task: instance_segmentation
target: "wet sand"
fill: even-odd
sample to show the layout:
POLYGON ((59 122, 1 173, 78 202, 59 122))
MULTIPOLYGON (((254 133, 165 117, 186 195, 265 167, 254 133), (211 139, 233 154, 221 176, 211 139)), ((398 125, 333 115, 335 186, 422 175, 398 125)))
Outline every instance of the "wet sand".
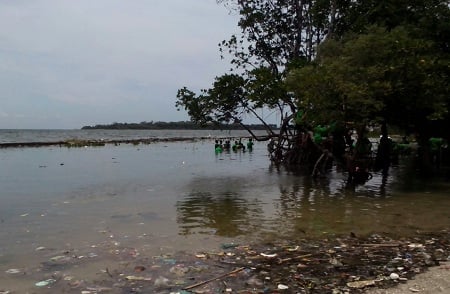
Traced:
POLYGON ((354 235, 322 239, 304 239, 285 241, 280 243, 262 242, 253 244, 223 243, 215 249, 192 251, 175 251, 154 255, 141 249, 127 247, 113 241, 100 243, 83 251, 78 249, 70 249, 63 251, 42 248, 37 250, 46 256, 48 260, 35 267, 9 269, 6 273, 9 277, 10 288, 6 285, 0 286, 0 294, 19 293, 13 285, 23 284, 36 289, 36 293, 78 293, 93 294, 106 292, 115 294, 136 293, 336 293, 402 294, 407 293, 448 293, 450 266, 448 259, 450 252, 450 236, 448 232, 420 234, 410 238, 393 239, 389 236, 373 235, 366 237, 358 237, 354 235))
POLYGON ((419 274, 412 279, 403 284, 399 284, 398 286, 388 289, 378 289, 368 290, 366 294, 409 294, 413 293, 430 294, 441 293, 445 294, 450 293, 450 262, 444 262, 437 266, 428 268, 424 273, 419 274))

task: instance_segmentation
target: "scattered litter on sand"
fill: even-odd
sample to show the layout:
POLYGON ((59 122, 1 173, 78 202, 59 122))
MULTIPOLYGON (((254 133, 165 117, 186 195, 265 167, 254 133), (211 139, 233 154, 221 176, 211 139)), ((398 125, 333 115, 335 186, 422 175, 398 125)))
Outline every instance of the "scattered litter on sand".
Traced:
MULTIPOLYGON (((428 268, 449 272, 450 246, 450 232, 444 231, 439 233, 419 234, 413 237, 396 239, 390 237, 375 234, 368 237, 358 237, 353 234, 348 236, 323 239, 304 239, 262 244, 243 244, 227 243, 210 252, 181 252, 157 256, 145 256, 136 249, 117 246, 105 248, 100 244, 87 250, 95 248, 96 252, 77 253, 66 251, 49 258, 29 274, 20 269, 11 269, 6 271, 11 278, 24 281, 34 277, 34 286, 61 293, 147 293, 289 293, 330 293, 334 294, 353 293, 431 293, 419 284, 416 275, 426 272, 428 268), (71 273, 71 268, 80 268, 86 263, 96 259, 99 255, 106 256, 117 266, 102 270, 90 279, 79 279, 71 273), (395 291, 400 287, 407 287, 407 292, 386 292, 395 291)), ((8 289, 1 289, 0 293, 9 293, 8 289)))

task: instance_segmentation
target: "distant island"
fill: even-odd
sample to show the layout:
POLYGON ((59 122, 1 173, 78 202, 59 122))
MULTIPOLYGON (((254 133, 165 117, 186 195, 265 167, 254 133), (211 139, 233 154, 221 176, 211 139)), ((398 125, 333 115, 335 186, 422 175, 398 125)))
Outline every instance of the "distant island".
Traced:
MULTIPOLYGON (((237 123, 233 124, 209 124, 202 126, 189 121, 169 122, 163 122, 159 121, 155 122, 144 122, 146 121, 138 123, 121 123, 115 122, 111 124, 100 124, 93 126, 83 126, 82 129, 84 130, 97 129, 102 129, 125 130, 129 129, 136 130, 141 130, 164 129, 181 129, 194 130, 198 129, 219 130, 245 130, 241 125, 237 123)), ((249 124, 248 127, 252 130, 264 130, 265 126, 261 124, 249 124)), ((273 129, 277 129, 277 125, 273 124, 268 125, 273 129)))

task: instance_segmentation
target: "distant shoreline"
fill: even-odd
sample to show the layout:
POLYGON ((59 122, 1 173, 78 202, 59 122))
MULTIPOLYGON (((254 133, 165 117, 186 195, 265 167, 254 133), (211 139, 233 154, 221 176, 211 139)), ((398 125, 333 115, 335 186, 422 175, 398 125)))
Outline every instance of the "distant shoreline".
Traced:
MULTIPOLYGON (((114 130, 160 130, 164 129, 169 130, 245 130, 241 125, 237 123, 231 124, 215 124, 199 125, 193 122, 188 121, 170 122, 155 122, 151 122, 131 123, 117 123, 117 122, 110 124, 100 124, 92 126, 84 126, 80 129, 85 130, 95 129, 114 130)), ((262 124, 250 124, 246 126, 252 130, 265 130, 266 126, 262 124)), ((273 129, 277 129, 277 126, 274 124, 268 124, 273 129)))

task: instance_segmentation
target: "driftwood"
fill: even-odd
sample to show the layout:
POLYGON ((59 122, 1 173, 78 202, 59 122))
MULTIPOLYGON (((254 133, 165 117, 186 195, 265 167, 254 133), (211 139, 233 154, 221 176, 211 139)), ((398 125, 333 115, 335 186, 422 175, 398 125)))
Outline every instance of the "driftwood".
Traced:
POLYGON ((281 264, 285 262, 301 259, 305 259, 304 258, 312 256, 314 254, 304 254, 306 255, 295 256, 297 257, 292 257, 281 259, 278 260, 278 264, 281 264))
POLYGON ((366 247, 398 247, 402 245, 398 243, 384 243, 378 244, 374 243, 376 244, 362 244, 359 246, 366 247))
POLYGON ((241 267, 232 271, 216 277, 200 282, 187 287, 183 288, 183 290, 189 290, 206 284, 211 282, 228 276, 239 272, 245 269, 245 267, 241 267))

